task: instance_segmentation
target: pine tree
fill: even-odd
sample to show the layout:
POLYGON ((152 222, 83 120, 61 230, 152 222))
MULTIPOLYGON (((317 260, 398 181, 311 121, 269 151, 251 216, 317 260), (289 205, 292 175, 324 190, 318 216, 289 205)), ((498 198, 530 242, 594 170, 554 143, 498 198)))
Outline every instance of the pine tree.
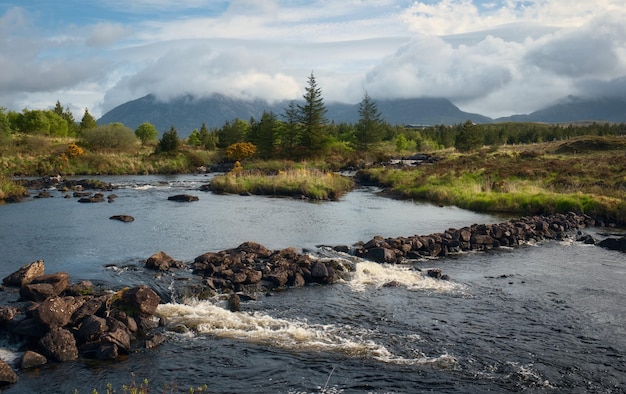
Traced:
POLYGON ((57 115, 62 116, 64 111, 62 106, 59 100, 57 100, 54 110, 53 110, 57 115))
POLYGON ((256 141, 250 141, 257 146, 257 152, 260 157, 264 159, 269 159, 274 157, 275 153, 275 148, 278 139, 276 114, 264 111, 261 118, 260 122, 256 123, 256 141))
POLYGON ((468 120, 463 125, 457 126, 458 130, 455 141, 455 147, 458 151, 463 152, 469 152, 477 149, 481 147, 484 143, 484 139, 478 127, 470 120, 468 120))
POLYGON ((280 145, 284 156, 289 159, 294 159, 296 147, 298 146, 299 141, 300 129, 298 121, 298 109, 295 103, 292 101, 286 109, 284 114, 285 124, 283 131, 280 145))
POLYGON ((62 114, 63 119, 65 120, 68 126, 68 135, 73 136, 75 136, 77 132, 77 125, 74 117, 68 105, 65 110, 62 114))
POLYGON ((325 115, 327 111, 324 104, 320 88, 317 85, 313 72, 308 79, 308 85, 305 89, 305 93, 303 97, 306 102, 302 105, 298 105, 298 114, 297 118, 302 127, 300 138, 300 142, 310 155, 320 155, 323 151, 326 145, 328 138, 326 127, 326 120, 325 115))
POLYGON ((381 114, 378 110, 376 104, 366 92, 359 106, 359 120, 356 126, 356 133, 355 133, 357 149, 363 153, 367 162, 367 154, 371 145, 381 140, 383 128, 382 127, 381 114))
POLYGON ((158 153, 162 153, 173 152, 179 149, 180 144, 180 140, 176 129, 172 125, 170 130, 163 133, 162 137, 157 145, 155 152, 158 153))
POLYGON ((87 108, 85 108, 85 112, 82 118, 79 129, 80 132, 94 128, 98 126, 96 121, 94 117, 90 114, 87 108))

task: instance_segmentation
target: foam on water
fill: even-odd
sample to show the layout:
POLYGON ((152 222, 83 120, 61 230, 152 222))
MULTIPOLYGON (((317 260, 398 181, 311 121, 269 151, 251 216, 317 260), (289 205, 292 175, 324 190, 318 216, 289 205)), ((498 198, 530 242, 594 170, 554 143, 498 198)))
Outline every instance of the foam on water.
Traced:
POLYGON ((436 279, 424 275, 420 272, 412 269, 410 266, 381 264, 367 261, 361 261, 356 266, 356 272, 352 280, 347 283, 356 291, 363 291, 372 286, 376 288, 393 285, 406 287, 410 290, 429 290, 441 292, 453 292, 463 290, 463 285, 449 281, 436 279))
POLYGON ((217 337, 241 340, 257 344, 298 351, 313 352, 319 351, 340 353, 354 357, 370 358, 384 362, 405 365, 427 364, 431 363, 444 366, 455 362, 454 358, 446 355, 433 358, 427 357, 416 349, 414 358, 405 358, 393 354, 386 347, 366 338, 370 333, 365 330, 351 326, 321 325, 308 324, 304 321, 280 319, 258 312, 232 312, 210 302, 193 300, 185 303, 172 303, 159 305, 157 315, 165 317, 171 327, 184 325, 195 333, 217 337))

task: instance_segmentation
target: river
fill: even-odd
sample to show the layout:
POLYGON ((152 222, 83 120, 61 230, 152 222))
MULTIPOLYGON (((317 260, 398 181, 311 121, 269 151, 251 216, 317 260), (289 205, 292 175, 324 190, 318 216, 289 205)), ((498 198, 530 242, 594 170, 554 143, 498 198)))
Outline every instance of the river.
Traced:
MULTIPOLYGON (((569 240, 493 250, 487 253, 466 253, 439 260, 423 260, 407 266, 385 266, 359 260, 353 279, 333 285, 292 289, 242 303, 242 312, 229 312, 220 301, 177 300, 160 306, 157 312, 171 324, 188 328, 169 333, 167 342, 156 349, 134 352, 127 359, 111 363, 80 359, 74 362, 50 364, 34 371, 17 371, 21 381, 6 389, 5 393, 104 393, 108 382, 120 393, 122 385, 149 379, 150 392, 179 392, 206 384, 210 393, 460 393, 511 392, 626 393, 626 260, 623 254, 569 240), (423 276, 420 270, 438 267, 452 280, 440 281, 423 276), (394 280, 399 286, 383 286, 394 280)), ((0 205, 1 277, 32 261, 43 258, 47 273, 66 270, 74 281, 85 279, 118 287, 154 281, 154 273, 143 270, 145 258, 161 250, 180 260, 189 261, 202 253, 235 247, 245 241, 254 241, 274 250, 291 246, 314 253, 332 253, 319 245, 349 245, 378 236, 404 236, 433 233, 477 223, 498 223, 506 218, 427 204, 393 200, 378 195, 375 188, 356 189, 337 202, 314 203, 285 198, 212 194, 198 191, 211 175, 98 177, 117 186, 115 203, 81 204, 52 189, 53 198, 0 205), (197 195, 200 201, 185 204, 168 201, 167 196, 183 193, 197 195), (133 215, 135 222, 124 223, 107 219, 116 214, 133 215)), ((0 357, 12 363, 21 354, 16 346, 5 342, 0 357)), ((603 229, 584 229, 601 239, 603 229)))

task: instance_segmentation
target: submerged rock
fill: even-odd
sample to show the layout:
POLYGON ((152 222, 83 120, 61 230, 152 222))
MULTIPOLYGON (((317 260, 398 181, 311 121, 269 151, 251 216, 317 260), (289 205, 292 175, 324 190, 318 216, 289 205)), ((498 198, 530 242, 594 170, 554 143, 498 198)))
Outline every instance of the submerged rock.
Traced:
POLYGON ((111 220, 116 220, 124 222, 132 222, 135 220, 133 216, 127 215, 114 215, 109 218, 111 220))
POLYGON ((200 199, 196 196, 185 194, 179 194, 181 195, 176 195, 168 197, 169 202, 170 201, 183 202, 190 202, 197 201, 200 199))

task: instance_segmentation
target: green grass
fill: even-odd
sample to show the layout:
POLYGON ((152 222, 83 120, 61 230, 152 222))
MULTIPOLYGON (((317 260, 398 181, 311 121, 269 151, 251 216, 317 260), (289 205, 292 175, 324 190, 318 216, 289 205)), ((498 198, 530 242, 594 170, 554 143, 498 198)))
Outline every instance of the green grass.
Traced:
POLYGON ((14 182, 9 178, 1 174, 0 175, 0 202, 9 199, 14 198, 18 198, 27 195, 27 190, 22 186, 14 182))
POLYGON ((436 164, 407 169, 374 168, 361 171, 359 177, 386 187, 398 197, 429 201, 437 204, 452 205, 476 211, 527 214, 558 213, 573 211, 611 219, 626 224, 626 156, 623 149, 624 144, 621 138, 580 138, 566 143, 568 147, 577 146, 576 150, 563 149, 561 145, 552 143, 520 148, 503 148, 493 151, 482 151, 466 155, 450 154, 436 164))
POLYGON ((255 170, 234 170, 227 174, 214 177, 211 182, 211 190, 217 193, 225 193, 236 194, 249 193, 259 195, 286 196, 303 196, 315 200, 337 200, 343 195, 352 189, 353 183, 351 179, 336 174, 332 172, 326 172, 315 169, 294 169, 285 171, 280 171, 275 175, 268 175, 263 172, 255 170))

